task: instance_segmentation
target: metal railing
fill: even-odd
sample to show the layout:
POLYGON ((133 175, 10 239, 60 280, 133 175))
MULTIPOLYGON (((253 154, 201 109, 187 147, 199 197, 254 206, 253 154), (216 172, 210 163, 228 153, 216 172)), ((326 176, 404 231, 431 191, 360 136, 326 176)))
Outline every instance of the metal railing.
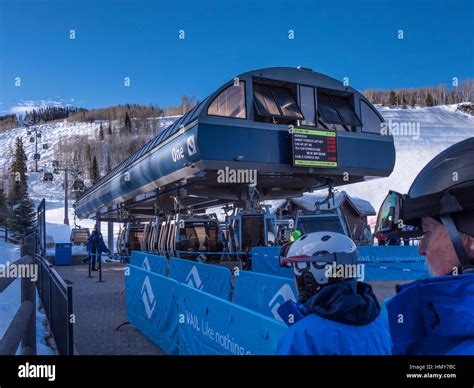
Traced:
MULTIPOLYGON (((9 264, 9 267, 18 268, 25 265, 26 271, 21 271, 23 275, 21 278, 21 304, 0 341, 0 355, 15 355, 21 342, 21 355, 36 355, 36 302, 35 283, 32 279, 33 268, 35 264, 34 258, 36 247, 36 234, 31 234, 25 238, 21 250, 21 258, 13 263, 9 264)), ((18 277, 4 277, 0 278, 0 294, 9 287, 18 277)), ((4 273, 14 273, 8 269, 4 273)), ((16 270, 17 275, 21 272, 16 270)))
POLYGON ((38 279, 37 284, 38 292, 43 307, 49 323, 50 329, 53 335, 58 351, 60 355, 74 355, 73 320, 73 312, 72 285, 66 283, 48 261, 42 255, 37 255, 36 260, 38 267, 38 279))
POLYGON ((38 276, 37 287, 40 300, 44 310, 59 353, 62 355, 74 355, 73 326, 73 315, 72 286, 66 283, 53 267, 46 259, 46 230, 45 207, 45 200, 43 199, 39 205, 37 211, 37 249, 36 262, 38 266, 38 276))

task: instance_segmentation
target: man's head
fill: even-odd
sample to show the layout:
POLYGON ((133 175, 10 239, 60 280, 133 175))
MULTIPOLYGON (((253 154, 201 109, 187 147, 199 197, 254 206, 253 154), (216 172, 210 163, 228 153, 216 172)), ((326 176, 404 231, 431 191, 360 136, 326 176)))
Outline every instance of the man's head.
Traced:
POLYGON ((391 190, 380 208, 377 220, 376 236, 385 236, 416 237, 423 235, 423 240, 418 252, 427 256, 427 261, 433 274, 440 275, 474 272, 473 250, 474 218, 474 137, 452 145, 432 159, 420 172, 412 184, 407 194, 403 195, 391 190))
MULTIPOLYGON (((423 237, 418 249, 419 253, 426 256, 428 265, 431 273, 435 276, 440 276, 449 274, 459 270, 461 263, 460 263, 447 229, 443 224, 434 218, 430 217, 424 217, 421 224, 423 231, 423 237)), ((459 235, 467 254, 469 258, 474 259, 474 237, 461 232, 460 231, 459 235)))

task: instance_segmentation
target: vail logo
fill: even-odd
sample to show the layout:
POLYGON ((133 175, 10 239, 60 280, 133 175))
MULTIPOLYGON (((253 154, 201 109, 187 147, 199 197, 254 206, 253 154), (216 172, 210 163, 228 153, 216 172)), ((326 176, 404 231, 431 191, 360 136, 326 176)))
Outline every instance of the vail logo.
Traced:
POLYGON ((203 286, 198 270, 196 266, 193 266, 186 279, 186 284, 192 287, 202 290, 203 286))
POLYGON ((272 314, 274 318, 282 322, 284 322, 278 313, 278 309, 281 305, 289 300, 296 301, 296 298, 289 284, 284 284, 275 294, 270 301, 268 305, 271 309, 272 314))
POLYGON ((190 156, 194 155, 197 151, 196 149, 194 135, 192 135, 187 138, 187 147, 189 156, 190 156))
POLYGON ((156 302, 154 294, 151 285, 150 280, 148 276, 146 276, 143 284, 141 289, 142 299, 148 319, 150 319, 154 311, 156 304, 156 302))
POLYGON ((142 266, 143 269, 149 272, 150 272, 151 268, 149 261, 147 256, 145 256, 142 266))

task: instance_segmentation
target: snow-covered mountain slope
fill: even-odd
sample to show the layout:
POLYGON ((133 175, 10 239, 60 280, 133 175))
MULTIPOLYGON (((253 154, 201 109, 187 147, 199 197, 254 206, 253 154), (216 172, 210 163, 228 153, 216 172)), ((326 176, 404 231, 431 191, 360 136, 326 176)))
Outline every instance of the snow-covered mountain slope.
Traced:
POLYGON ((390 177, 339 187, 338 190, 345 190, 352 196, 356 196, 370 201, 377 211, 388 192, 391 189, 401 193, 406 193, 414 179, 421 170, 432 158, 443 150, 456 143, 470 137, 474 136, 474 117, 456 111, 457 105, 449 105, 428 108, 408 109, 392 109, 379 107, 380 112, 388 123, 392 123, 394 130, 401 125, 405 128, 412 128, 412 131, 404 130, 405 134, 394 134, 394 139, 396 151, 396 164, 390 177), (415 128, 420 129, 418 134, 415 128))
MULTIPOLYGON (((394 131, 395 144, 397 156, 395 168, 390 177, 366 182, 339 187, 338 189, 347 191, 350 195, 360 197, 370 201, 377 210, 390 189, 405 193, 418 173, 436 154, 453 144, 474 135, 474 118, 456 110, 458 105, 450 105, 427 108, 405 109, 392 109, 378 106, 380 112, 394 131)), ((49 150, 41 150, 41 164, 51 166, 55 149, 61 139, 79 135, 98 137, 100 122, 90 123, 70 123, 66 121, 40 125, 38 129, 42 132, 42 142, 49 144, 49 150)), ((44 182, 42 173, 29 172, 28 177, 31 196, 37 204, 42 197, 46 198, 47 204, 47 215, 49 223, 62 223, 64 217, 63 208, 64 192, 62 188, 63 179, 55 179, 51 182, 44 182)), ((34 143, 30 143, 26 128, 21 127, 10 130, 0 135, 0 171, 7 171, 11 162, 9 149, 14 150, 14 142, 17 137, 22 137, 28 158, 28 169, 32 164, 34 149, 34 143)), ((159 120, 159 127, 165 127, 173 122, 177 117, 167 117, 159 120)), ((89 227, 93 225, 92 221, 81 221, 81 225, 89 227)), ((70 219, 72 224, 73 217, 72 207, 70 207, 70 219)), ((67 230, 59 235, 67 235, 67 230)))
MULTIPOLYGON (((55 238, 55 242, 69 242, 70 226, 62 225, 64 220, 64 174, 55 175, 53 181, 44 182, 43 177, 43 172, 33 172, 34 165, 35 143, 30 142, 30 138, 35 135, 33 129, 36 128, 41 134, 38 144, 38 151, 41 155, 41 159, 38 163, 38 167, 52 173, 52 162, 54 158, 54 152, 59 146, 61 140, 70 139, 79 135, 97 139, 99 134, 101 120, 92 123, 70 122, 65 120, 36 126, 28 128, 22 127, 15 128, 0 134, 0 173, 8 173, 12 161, 15 148, 15 142, 18 137, 22 139, 27 157, 28 183, 30 195, 36 206, 45 198, 46 202, 47 233, 55 238), (48 150, 42 148, 42 144, 48 144, 48 150), (32 131, 29 136, 28 131, 32 131)), ((173 123, 180 116, 170 116, 156 119, 160 128, 165 128, 173 123)), ((72 227, 74 219, 73 201, 70 194, 68 217, 72 227)), ((79 224, 84 227, 92 228, 96 222, 92 220, 83 220, 79 224)), ((104 239, 107 239, 107 229, 103 228, 104 239)), ((118 224, 115 229, 115 235, 119 230, 118 224)))

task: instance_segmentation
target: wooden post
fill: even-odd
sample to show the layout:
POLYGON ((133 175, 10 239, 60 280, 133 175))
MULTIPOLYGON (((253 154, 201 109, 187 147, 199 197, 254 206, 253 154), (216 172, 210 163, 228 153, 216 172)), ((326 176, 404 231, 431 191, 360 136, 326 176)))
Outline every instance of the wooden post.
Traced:
MULTIPOLYGON (((32 302, 33 310, 28 320, 22 339, 22 355, 36 355, 36 289, 35 291, 36 282, 31 278, 21 277, 21 302, 32 302)), ((33 233, 24 239, 24 243, 21 248, 21 255, 24 259, 23 264, 30 266, 29 270, 31 271, 30 275, 34 274, 38 275, 38 267, 34 261, 36 246, 36 236, 33 233)))

